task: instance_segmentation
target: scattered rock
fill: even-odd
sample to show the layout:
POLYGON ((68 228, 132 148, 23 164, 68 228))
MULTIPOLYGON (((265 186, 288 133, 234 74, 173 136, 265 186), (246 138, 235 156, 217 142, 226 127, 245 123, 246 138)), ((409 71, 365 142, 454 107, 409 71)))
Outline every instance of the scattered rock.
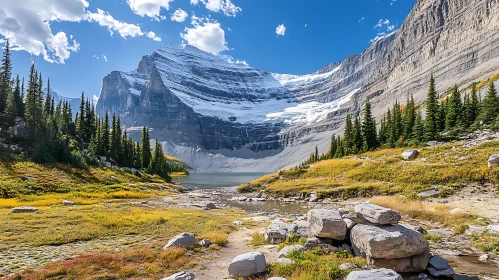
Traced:
POLYGON ((369 221, 376 224, 397 224, 401 218, 400 214, 393 210, 376 205, 372 204, 359 204, 355 206, 355 211, 360 213, 369 221))
POLYGON ((300 245, 291 245, 285 247, 278 252, 277 255, 278 258, 287 257, 291 252, 295 250, 300 251, 304 251, 306 250, 304 246, 300 245))
POLYGON ((75 202, 67 200, 63 200, 62 202, 64 206, 68 206, 75 205, 75 202))
POLYGON ((280 222, 272 222, 269 226, 267 230, 265 231, 264 236, 266 241, 272 244, 279 244, 285 240, 290 233, 298 231, 297 230, 297 225, 291 224, 287 224, 280 222))
POLYGON ((209 247, 211 244, 212 246, 212 244, 211 240, 207 239, 204 239, 200 241, 199 244, 200 246, 205 247, 209 247))
POLYGON ((422 234, 399 225, 379 226, 381 225, 368 225, 358 224, 351 229, 351 240, 354 251, 357 255, 366 256, 375 259, 387 259, 406 258, 422 254, 429 248, 429 244, 422 234))
POLYGON ((416 158, 419 154, 419 152, 420 151, 412 149, 414 150, 407 150, 402 153, 402 158, 403 156, 404 160, 412 160, 416 158))
POLYGON ((393 270, 381 268, 381 269, 368 270, 360 271, 354 271, 349 274, 346 279, 347 280, 403 280, 402 276, 393 270))
POLYGON ((256 198, 260 198, 264 195, 260 192, 256 194, 255 197, 256 198))
POLYGON ((417 196, 417 197, 422 198, 434 198, 439 197, 440 193, 441 192, 437 189, 433 189, 435 190, 430 190, 422 192, 420 192, 417 196))
POLYGON ((234 220, 234 224, 238 226, 240 226, 244 225, 244 222, 236 220, 235 222, 234 220))
POLYGON ((459 213, 466 213, 470 212, 464 209, 459 208, 455 208, 451 210, 448 212, 452 214, 459 213))
POLYGON ((349 270, 357 268, 358 267, 354 264, 350 263, 344 263, 340 265, 339 268, 339 269, 344 270, 349 270))
POLYGON ((489 225, 488 224, 487 229, 490 233, 499 234, 499 224, 491 224, 493 225, 489 225))
POLYGON ((425 250, 422 254, 404 258, 388 259, 376 259, 367 257, 368 264, 380 268, 385 268, 392 269, 396 271, 401 273, 420 272, 424 271, 428 265, 428 262, 431 256, 429 250, 425 250))
POLYGON ((246 277, 256 275, 266 271, 267 263, 264 254, 260 252, 249 252, 251 253, 246 253, 238 256, 233 259, 229 265, 228 270, 229 274, 234 277, 246 277))
POLYGON ((429 265, 427 269, 430 274, 431 275, 435 277, 439 277, 443 276, 450 277, 454 275, 454 270, 452 269, 447 261, 439 256, 433 256, 429 261, 429 265))
POLYGON ((309 199, 309 202, 317 202, 319 200, 318 196, 316 192, 312 192, 309 199))
POLYGON ((199 246, 193 233, 182 233, 173 237, 163 248, 163 250, 164 250, 171 247, 189 247, 193 246, 197 247, 199 246))
POLYGON ((491 168, 499 166, 499 154, 494 154, 493 156, 492 154, 488 160, 488 167, 491 168))
POLYGON ((416 226, 409 224, 404 223, 400 225, 402 226, 409 229, 416 231, 422 234, 426 234, 424 233, 426 232, 424 228, 420 226, 416 226))
POLYGON ((340 214, 338 210, 334 210, 312 209, 307 214, 308 220, 310 224, 310 230, 312 235, 318 237, 325 238, 329 238, 337 240, 344 240, 346 235, 347 227, 340 214))
POLYGON ((482 255, 478 258, 479 261, 486 262, 490 259, 490 255, 486 254, 482 255))
POLYGON ((308 237, 313 235, 312 234, 310 231, 310 224, 308 221, 302 220, 298 220, 293 222, 293 224, 297 226, 296 232, 298 236, 308 237))
POLYGON ((281 264, 282 265, 286 265, 295 264, 295 261, 288 258, 279 258, 277 259, 276 259, 275 263, 281 264))
POLYGON ((165 280, 194 280, 195 278, 194 274, 186 272, 183 271, 175 274, 169 277, 162 279, 165 280))
POLYGON ((206 208, 210 210, 217 209, 217 205, 216 207, 215 203, 211 202, 209 202, 205 205, 205 209, 206 208))
POLYGON ((14 213, 30 213, 38 211, 38 208, 34 207, 26 206, 22 206, 20 207, 16 207, 10 210, 12 211, 9 212, 14 213))
POLYGON ((28 181, 35 181, 35 178, 33 177, 27 176, 23 178, 25 179, 23 180, 28 181))

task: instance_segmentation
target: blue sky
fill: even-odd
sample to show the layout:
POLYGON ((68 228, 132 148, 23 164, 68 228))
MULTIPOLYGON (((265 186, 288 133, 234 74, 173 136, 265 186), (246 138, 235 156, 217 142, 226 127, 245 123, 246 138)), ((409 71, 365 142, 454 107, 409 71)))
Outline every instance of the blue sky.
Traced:
POLYGON ((13 51, 14 73, 26 76, 32 60, 45 77, 50 77, 52 86, 59 94, 70 97, 78 96, 83 91, 88 95, 98 95, 102 85, 102 78, 113 70, 134 70, 142 56, 168 44, 188 43, 210 52, 229 56, 236 60, 244 61, 253 67, 272 72, 296 74, 312 73, 329 63, 343 60, 350 55, 362 52, 378 34, 389 33, 397 29, 415 4, 415 0, 361 0, 357 1, 311 0, 306 1, 290 0, 110 0, 26 0, 20 1, 0 0, 0 38, 9 39, 17 51, 13 51), (177 11, 177 17, 173 20, 172 15, 177 11))

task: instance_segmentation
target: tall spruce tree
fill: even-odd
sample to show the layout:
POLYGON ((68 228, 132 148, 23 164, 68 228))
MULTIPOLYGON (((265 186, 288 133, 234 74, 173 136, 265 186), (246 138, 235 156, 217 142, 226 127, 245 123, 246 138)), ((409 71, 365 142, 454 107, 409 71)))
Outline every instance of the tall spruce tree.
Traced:
POLYGON ((363 141, 364 139, 363 149, 367 151, 368 150, 373 150, 377 148, 378 147, 377 138, 376 122, 373 116, 372 115, 371 106, 369 100, 366 100, 366 101, 364 109, 364 113, 362 127, 363 141))
POLYGON ((350 114, 348 114, 346 118, 346 121, 344 135, 344 139, 343 143, 344 145, 344 149, 348 155, 349 154, 350 154, 353 149, 354 143, 354 139, 353 128, 352 119, 350 114))
POLYGON ((14 95, 12 91, 9 91, 8 94, 6 103, 6 107, 4 113, 4 118, 3 118, 7 127, 11 127, 15 125, 15 121, 17 116, 17 110, 14 95))
POLYGON ((150 145, 149 130, 145 127, 143 127, 143 130, 141 140, 142 147, 141 148, 141 162, 142 168, 149 168, 149 167, 151 160, 151 150, 150 145))
POLYGON ((485 124, 491 124, 496 118, 499 112, 499 98, 498 98, 494 83, 490 82, 489 88, 485 97, 483 100, 481 108, 480 120, 485 124))
POLYGON ((450 130, 456 127, 461 124, 462 116, 462 107, 461 96, 458 89, 457 85, 450 90, 451 97, 450 95, 450 97, 447 105, 446 120, 446 130, 450 130))
POLYGON ((435 86, 435 81, 433 73, 430 78, 430 87, 428 93, 426 105, 426 118, 424 124, 425 140, 432 140, 436 139, 438 131, 438 105, 437 94, 435 86))
POLYGON ((21 118, 25 117, 24 116, 23 100, 22 97, 20 79, 18 74, 15 81, 14 93, 14 97, 17 111, 17 116, 21 118))
POLYGON ((404 113, 403 121, 404 123, 404 132, 403 134, 405 139, 408 139, 412 137, 412 133, 416 117, 416 109, 414 99, 412 93, 407 99, 407 104, 404 113))
POLYGON ((357 154, 361 152, 362 146, 363 144, 362 129, 359 117, 357 116, 355 119, 353 130, 354 130, 353 141, 353 153, 357 154))
POLYGON ((12 68, 11 58, 10 51, 10 44, 8 40, 5 44, 2 61, 0 68, 0 114, 2 114, 6 108, 7 98, 11 90, 12 68))
POLYGON ((418 112, 416 116, 412 134, 412 137, 418 141, 421 142, 423 141, 425 136, 424 131, 424 122, 422 118, 421 112, 418 112))

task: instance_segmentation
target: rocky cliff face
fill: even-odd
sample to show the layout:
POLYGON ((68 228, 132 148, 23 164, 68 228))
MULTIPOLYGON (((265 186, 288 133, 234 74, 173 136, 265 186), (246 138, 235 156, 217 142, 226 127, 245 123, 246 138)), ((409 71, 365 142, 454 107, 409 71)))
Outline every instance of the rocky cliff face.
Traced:
POLYGON ((229 63, 221 57, 208 54, 190 46, 168 46, 144 57, 134 72, 113 72, 104 78, 103 89, 96 109, 101 114, 106 111, 119 112, 125 125, 132 127, 145 125, 153 128, 153 137, 158 137, 169 152, 189 162, 199 171, 270 171, 295 164, 306 158, 315 145, 325 152, 332 134, 340 133, 347 112, 359 112, 365 100, 370 98, 376 115, 380 115, 397 99, 403 101, 410 92, 421 102, 425 99, 430 72, 436 76, 438 88, 441 93, 454 84, 465 85, 474 80, 483 79, 499 69, 499 4, 497 0, 419 0, 398 31, 374 41, 363 53, 349 57, 345 61, 330 64, 318 71, 309 75, 270 74, 245 65, 229 63))

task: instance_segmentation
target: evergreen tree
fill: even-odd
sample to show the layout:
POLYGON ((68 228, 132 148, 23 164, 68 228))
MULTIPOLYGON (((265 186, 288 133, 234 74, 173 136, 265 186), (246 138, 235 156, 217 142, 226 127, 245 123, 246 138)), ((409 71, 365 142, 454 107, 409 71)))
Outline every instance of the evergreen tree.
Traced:
POLYGON ((405 139, 407 139, 411 138, 414 125, 416 117, 416 109, 414 99, 412 93, 409 99, 409 96, 407 100, 407 105, 405 110, 403 119, 404 125, 404 132, 403 134, 405 139))
POLYGON ((12 68, 10 50, 10 44, 8 40, 5 45, 3 54, 2 61, 0 68, 0 114, 2 114, 6 108, 7 98, 11 90, 12 68))
POLYGON ((52 100, 50 83, 50 79, 48 79, 47 82, 47 91, 43 110, 45 117, 48 117, 50 115, 51 111, 52 100))
POLYGON ((78 136, 80 139, 84 139, 85 135, 85 119, 84 121, 85 113, 85 101, 84 92, 82 92, 80 100, 79 110, 76 119, 76 132, 78 136))
POLYGON ((151 152, 150 143, 149 132, 147 128, 143 126, 143 130, 141 140, 142 147, 141 148, 141 164, 142 168, 148 168, 150 164, 151 160, 151 152))
POLYGON ((314 158, 314 162, 317 162, 319 160, 319 156, 318 147, 316 144, 315 149, 314 158))
POLYGON ((425 136, 426 140, 432 140, 436 139, 438 131, 438 108, 437 93, 435 87, 435 80, 432 74, 430 80, 430 86, 427 99, 426 106, 426 118, 424 124, 424 128, 425 136))
POLYGON ((473 83, 472 87, 470 105, 470 110, 468 114, 471 124, 475 122, 479 116, 480 112, 480 100, 478 99, 477 90, 476 91, 477 84, 475 83, 473 83))
POLYGON ((354 129, 353 142, 353 153, 357 154, 361 152, 362 147, 363 143, 362 133, 362 129, 359 117, 356 117, 355 119, 354 126, 353 131, 354 129))
POLYGON ((447 106, 446 119, 446 130, 450 130, 454 128, 459 125, 460 125, 462 118, 461 116, 462 108, 461 96, 458 89, 457 85, 450 90, 451 91, 451 95, 448 102, 447 106))
POLYGON ((15 120, 17 116, 17 110, 14 95, 12 91, 9 91, 8 94, 6 104, 6 108, 4 113, 4 117, 5 123, 7 127, 11 127, 15 125, 15 120))
POLYGON ((110 139, 110 134, 109 117, 107 112, 106 112, 104 120, 102 124, 101 125, 101 144, 100 146, 102 150, 102 155, 107 156, 109 155, 110 139))
POLYGON ((412 136, 415 139, 420 142, 422 142, 424 139, 425 134, 424 133, 424 122, 422 118, 421 112, 418 112, 416 116, 416 117, 413 129, 412 136))
POLYGON ((14 98, 17 111, 17 116, 21 118, 25 117, 24 116, 23 100, 22 97, 20 81, 19 75, 17 75, 15 82, 14 94, 14 98))
POLYGON ((344 139, 343 143, 344 145, 344 149, 346 152, 346 154, 350 154, 353 148, 354 144, 353 137, 354 139, 353 130, 353 126, 351 116, 349 113, 346 118, 346 121, 344 135, 344 139))
POLYGON ((329 151, 330 159, 336 158, 335 157, 338 147, 338 145, 337 140, 335 135, 334 134, 331 138, 330 150, 329 151))
POLYGON ((400 105, 397 100, 393 107, 393 125, 392 129, 393 139, 394 141, 398 141, 399 139, 403 134, 403 120, 400 105))
POLYGON ((484 99, 483 100, 481 108, 480 120, 485 124, 491 124, 496 118, 499 112, 499 101, 495 87, 493 82, 490 82, 490 85, 487 93, 484 99))
POLYGON ((363 140, 364 140, 363 148, 366 152, 368 150, 373 150, 377 148, 378 147, 377 138, 376 122, 372 115, 370 102, 367 100, 365 105, 364 112, 362 127, 363 140))

